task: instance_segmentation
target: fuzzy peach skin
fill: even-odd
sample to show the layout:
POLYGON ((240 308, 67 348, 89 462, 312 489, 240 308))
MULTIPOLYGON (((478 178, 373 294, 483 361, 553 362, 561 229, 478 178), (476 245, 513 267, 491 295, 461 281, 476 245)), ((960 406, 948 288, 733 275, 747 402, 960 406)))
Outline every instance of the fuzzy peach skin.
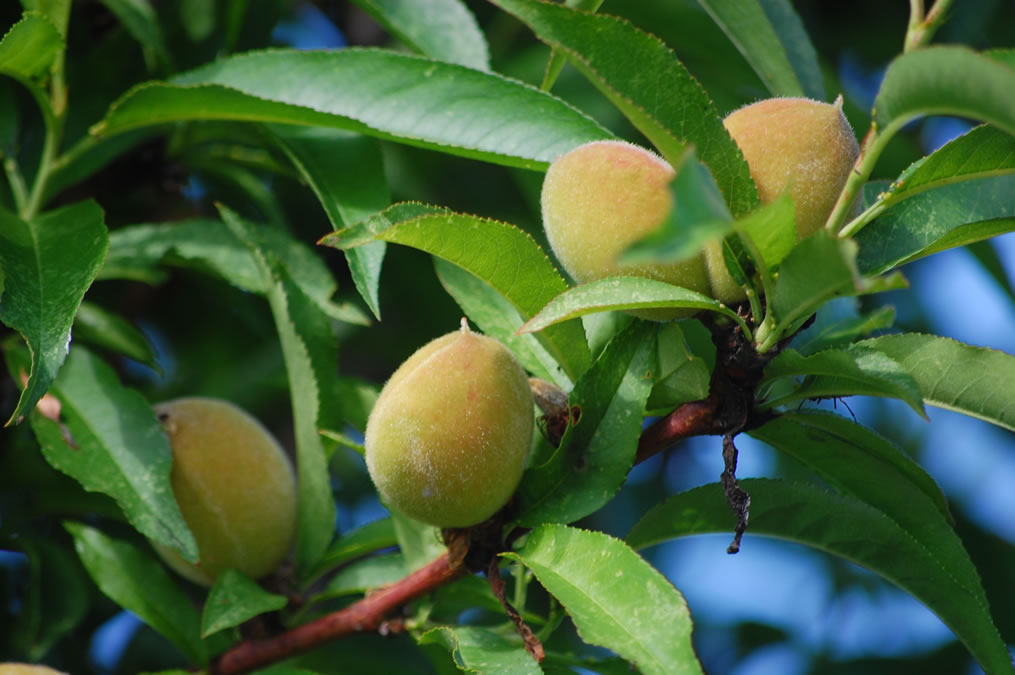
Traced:
POLYGON ((36 664, 14 663, 0 663, 0 675, 66 675, 63 671, 59 671, 44 665, 36 664))
MULTIPOLYGON (((776 98, 764 100, 738 109, 726 117, 724 125, 744 155, 763 204, 771 202, 787 191, 794 202, 798 241, 821 229, 831 212, 859 153, 859 147, 852 129, 842 112, 841 96, 833 105, 805 98, 776 98)), ((725 267, 719 241, 706 246, 705 256, 713 297, 729 304, 747 298, 744 290, 735 283, 725 267)))
POLYGON ((222 571, 231 568, 257 579, 275 570, 287 556, 296 529, 298 506, 297 485, 292 465, 277 441, 257 420, 230 402, 208 398, 179 398, 155 406, 155 410, 168 434, 173 454, 171 484, 182 514, 197 542, 200 558, 196 565, 185 561, 175 550, 156 544, 155 548, 171 568, 186 578, 202 585, 211 585, 222 571))
MULTIPOLYGON (((623 275, 648 277, 707 294, 710 289, 703 261, 700 256, 676 263, 658 264, 618 265, 617 258, 621 252, 660 226, 673 208, 669 183, 674 175, 673 169, 662 158, 643 148, 623 141, 596 141, 581 146, 557 158, 546 172, 541 195, 542 218, 548 241, 558 260, 571 277, 581 284, 609 276, 623 275)), ((639 310, 631 313, 644 318, 663 320, 684 317, 695 313, 690 310, 639 310)))
POLYGON ((419 349, 396 370, 381 392, 370 415, 365 435, 366 463, 370 475, 385 503, 413 518, 442 528, 471 526, 488 519, 510 499, 520 480, 532 442, 534 423, 534 404, 526 373, 510 351, 494 339, 470 331, 463 318, 462 329, 433 340, 419 349))

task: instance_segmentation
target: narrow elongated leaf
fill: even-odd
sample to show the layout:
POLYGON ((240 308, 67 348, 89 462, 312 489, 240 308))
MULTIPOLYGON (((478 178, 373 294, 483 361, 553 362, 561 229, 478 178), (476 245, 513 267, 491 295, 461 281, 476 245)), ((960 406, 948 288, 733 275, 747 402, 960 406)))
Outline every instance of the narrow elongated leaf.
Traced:
POLYGON ((1015 69, 995 59, 964 47, 952 46, 934 46, 912 51, 898 57, 889 65, 873 106, 873 122, 886 137, 910 120, 923 114, 954 115, 972 118, 993 124, 1010 134, 1015 134, 1015 69))
POLYGON ((102 4, 117 17, 129 34, 138 42, 145 52, 147 58, 152 51, 164 67, 171 67, 172 60, 164 41, 156 12, 148 0, 101 0, 102 4))
POLYGON ((892 184, 884 201, 886 206, 923 191, 957 182, 1006 174, 1015 173, 1015 137, 998 128, 988 125, 981 125, 950 141, 930 155, 919 160, 902 172, 892 184))
MULTIPOLYGON (((376 239, 414 247, 446 260, 468 271, 496 290, 514 306, 523 318, 531 317, 556 295, 568 288, 566 283, 544 252, 530 235, 509 224, 414 203, 394 205, 377 216, 348 229, 324 237, 320 243, 338 248, 358 246, 376 239)), ((540 336, 540 340, 571 378, 575 378, 587 367, 590 358, 582 326, 578 321, 552 328, 540 336)))
POLYGON ((894 307, 884 306, 864 315, 857 314, 823 322, 820 312, 815 324, 802 333, 793 343, 794 348, 803 355, 807 356, 825 349, 847 346, 859 338, 868 336, 874 332, 889 328, 894 324, 896 313, 894 307))
POLYGON ((385 518, 367 524, 342 536, 331 545, 319 561, 317 568, 312 576, 316 577, 347 562, 385 548, 391 548, 397 545, 394 524, 391 518, 385 518))
POLYGON ((1015 230, 1015 174, 962 182, 915 194, 888 209, 855 236, 860 248, 857 264, 864 274, 880 273, 929 254, 1009 231, 1015 230))
MULTIPOLYGON (((22 533, 13 540, 14 546, 27 555, 30 577, 27 591, 10 597, 19 597, 18 617, 6 636, 6 648, 14 653, 25 652, 32 661, 41 661, 61 638, 65 637, 79 626, 88 614, 93 594, 88 578, 76 555, 65 546, 64 542, 53 537, 47 533, 36 536, 22 533)), ((5 547, 13 541, 6 538, 5 547)))
MULTIPOLYGON (((135 225, 117 230, 110 236, 110 250, 98 278, 126 278, 146 280, 156 274, 158 265, 192 266, 210 271, 241 289, 265 295, 269 288, 253 256, 245 244, 221 221, 206 219, 194 219, 171 223, 135 225)), ((337 304, 331 299, 336 289, 335 279, 324 263, 312 249, 279 229, 265 226, 254 226, 263 238, 268 241, 295 284, 327 315, 338 320, 362 325, 369 324, 369 318, 357 307, 346 304, 337 304)))
POLYGON ((206 663, 209 655, 209 645, 199 637, 200 615, 187 596, 169 576, 164 567, 148 552, 128 542, 111 538, 96 529, 80 523, 67 522, 63 525, 73 537, 75 548, 85 567, 101 591, 120 606, 133 612, 147 624, 167 638, 191 660, 198 663, 206 663))
POLYGON ((481 70, 489 70, 489 48, 474 16, 461 0, 355 0, 356 4, 372 16, 400 40, 416 51, 432 58, 481 70))
POLYGON ((534 316, 519 328, 519 332, 527 333, 541 331, 560 322, 593 313, 614 310, 674 308, 715 311, 735 319, 735 313, 716 300, 700 293, 660 281, 643 277, 609 277, 574 287, 555 297, 534 316))
POLYGON ((0 41, 0 73, 24 80, 28 80, 45 74, 64 47, 64 41, 57 27, 48 17, 37 11, 28 11, 23 14, 21 19, 10 28, 0 41))
POLYGON ((434 267, 440 282, 469 318, 485 334, 501 341, 512 351, 526 370, 533 375, 555 383, 566 390, 571 390, 572 382, 553 357, 534 335, 516 333, 524 321, 516 308, 503 296, 477 277, 460 267, 440 258, 434 258, 434 267))
POLYGON ((719 26, 744 57, 773 96, 799 97, 804 95, 804 90, 789 59, 786 49, 760 2, 756 0, 699 0, 699 3, 719 26))
POLYGON ((588 117, 550 95, 508 78, 430 59, 375 49, 346 49, 335 51, 266 50, 230 57, 173 79, 170 83, 148 83, 136 87, 115 103, 93 133, 100 138, 149 125, 192 119, 212 119, 285 123, 339 128, 499 164, 543 171, 555 157, 585 142, 613 136, 588 117))
POLYGON ((804 96, 817 100, 827 100, 819 59, 816 50, 802 21, 789 0, 760 0, 760 4, 770 22, 803 89, 804 96))
MULTIPOLYGON (((757 534, 792 540, 845 558, 870 569, 896 584, 926 604, 963 642, 986 671, 992 673, 1013 673, 1011 658, 992 621, 989 609, 978 594, 968 589, 980 586, 975 578, 956 578, 920 543, 881 511, 850 497, 832 494, 817 486, 780 480, 748 479, 740 483, 751 495, 751 518, 747 537, 757 534)), ((626 540, 634 547, 641 548, 677 537, 703 533, 732 531, 735 521, 718 484, 711 484, 675 495, 651 510, 633 527, 626 540)))
POLYGON ((822 230, 805 239, 791 251, 782 264, 771 303, 777 324, 774 334, 781 335, 790 333, 823 304, 835 296, 848 296, 900 287, 904 287, 905 282, 898 276, 880 280, 861 279, 857 271, 856 257, 858 247, 853 241, 834 238, 827 232, 822 230))
MULTIPOLYGON (((269 125, 269 129, 306 182, 310 185, 328 216, 334 230, 339 230, 365 219, 386 208, 391 200, 379 145, 376 140, 359 134, 331 129, 276 125, 269 125)), ((380 319, 379 294, 379 280, 386 242, 376 242, 366 246, 346 250, 345 254, 355 286, 375 317, 380 319)))
POLYGON ((657 369, 655 328, 651 323, 635 322, 614 338, 590 369, 578 380, 569 397, 569 404, 577 410, 556 452, 544 464, 527 468, 517 495, 519 518, 523 524, 532 525, 544 522, 572 522, 593 512, 609 501, 621 486, 632 465, 638 442, 646 402, 651 391, 657 369))
POLYGON ((483 628, 467 626, 442 626, 428 631, 419 640, 420 644, 438 644, 449 650, 456 664, 463 671, 488 675, 535 675, 543 672, 539 665, 527 652, 519 640, 510 640, 499 634, 483 628))
POLYGON ((219 206, 222 217, 238 239, 245 242, 256 261, 263 280, 281 344, 289 383, 297 454, 297 473, 300 490, 298 531, 296 536, 295 553, 297 566, 305 575, 321 557, 332 539, 335 515, 326 458, 318 429, 319 421, 330 415, 334 401, 329 400, 327 383, 333 375, 337 357, 336 342, 327 316, 294 282, 275 247, 261 237, 263 231, 245 221, 229 209, 219 206))
POLYGON ((559 525, 542 525, 532 531, 521 549, 503 556, 521 561, 550 593, 557 598, 569 613, 580 635, 586 642, 606 647, 633 663, 639 671, 648 675, 661 674, 672 675, 703 672, 691 646, 691 619, 685 602, 679 591, 655 569, 624 543, 607 535, 559 525))
POLYGON ((1015 408, 1012 404, 1010 384, 1015 376, 1015 356, 999 351, 968 345, 948 338, 919 334, 904 334, 879 337, 862 341, 858 345, 878 350, 899 362, 910 374, 919 386, 925 403, 978 418, 1015 432, 1015 408))
POLYGON ((926 419, 920 390, 915 380, 897 361, 881 352, 864 346, 852 345, 843 349, 829 349, 805 356, 792 349, 784 350, 766 366, 762 386, 778 378, 807 376, 803 383, 794 391, 767 403, 773 406, 809 398, 861 395, 883 396, 902 399, 918 414, 926 419))
POLYGON ((882 511, 921 544, 970 594, 985 606, 988 602, 975 567, 952 526, 952 520, 944 495, 930 476, 916 463, 881 436, 843 417, 818 411, 785 414, 750 433, 753 436, 791 455, 809 467, 832 486, 882 511))
POLYGON ((52 392, 60 403, 58 420, 51 419, 37 409, 30 414, 30 422, 47 460, 51 465, 80 482, 87 490, 106 494, 115 499, 132 525, 149 538, 180 551, 187 560, 197 561, 197 547, 176 502, 170 481, 172 454, 166 434, 148 403, 135 391, 123 387, 110 367, 83 348, 75 346, 53 385, 52 392))
POLYGON ((227 569, 218 578, 208 594, 201 616, 201 637, 204 638, 223 630, 234 627, 263 613, 280 609, 288 603, 285 596, 269 593, 248 577, 234 569, 227 569))
POLYGON ((314 602, 332 598, 365 593, 399 581, 409 573, 405 560, 401 553, 390 553, 370 557, 354 562, 344 568, 331 578, 324 590, 314 596, 314 602))
POLYGON ((612 16, 582 13, 562 6, 531 0, 491 0, 496 4, 526 23, 542 41, 563 53, 659 150, 675 167, 687 143, 693 144, 712 173, 734 216, 744 215, 758 204, 757 193, 742 155, 724 128, 714 103, 666 45, 657 38, 641 31, 626 21, 612 16))
POLYGON ((88 301, 82 301, 74 319, 73 332, 74 338, 103 348, 112 350, 146 365, 158 371, 158 367, 153 346, 146 336, 138 328, 122 317, 88 301))
POLYGON ((83 296, 98 272, 109 244, 102 211, 95 202, 87 201, 46 213, 27 222, 0 208, 0 264, 4 277, 4 291, 0 299, 0 322, 17 331, 24 337, 32 354, 32 366, 17 405, 6 424, 10 424, 30 410, 46 391, 67 355, 72 323, 83 296))

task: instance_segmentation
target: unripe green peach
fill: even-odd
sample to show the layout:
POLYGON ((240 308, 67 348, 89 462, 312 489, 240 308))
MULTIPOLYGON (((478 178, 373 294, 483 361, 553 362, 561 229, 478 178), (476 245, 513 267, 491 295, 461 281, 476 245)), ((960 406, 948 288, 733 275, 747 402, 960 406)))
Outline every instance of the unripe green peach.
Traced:
MULTIPOLYGON (((787 191, 794 202, 797 236, 799 241, 822 228, 833 208, 859 153, 859 148, 853 132, 842 112, 841 98, 830 104, 804 98, 772 98, 740 108, 725 118, 724 125, 744 155, 762 203, 769 203, 787 191)), ((742 289, 734 283, 724 264, 719 241, 706 246, 705 257, 714 297, 725 302, 737 302, 747 297, 742 289)))
POLYGON ((534 422, 534 404, 526 373, 510 351, 494 339, 471 332, 463 318, 461 330, 439 337, 420 348, 396 370, 381 392, 370 415, 365 436, 365 457, 369 473, 385 503, 413 518, 440 527, 468 527, 488 519, 509 500, 520 480, 532 441, 534 422))
MULTIPOLYGON (((636 145, 619 141, 596 141, 581 146, 557 158, 546 172, 541 195, 542 218, 548 241, 561 265, 579 284, 610 276, 623 275, 648 277, 707 294, 710 286, 701 256, 675 263, 619 265, 616 259, 624 250, 660 226, 673 207, 669 185, 675 172, 662 158, 636 145)), ((632 313, 645 318, 672 319, 694 313, 686 310, 644 310, 632 313)))
POLYGON ((296 482, 291 463, 273 436, 254 418, 231 403, 217 399, 193 397, 178 399, 157 405, 154 409, 168 434, 173 456, 171 484, 184 519, 194 536, 199 550, 199 560, 195 565, 186 561, 175 550, 156 544, 155 548, 169 565, 183 576, 199 584, 211 585, 225 569, 234 569, 256 579, 274 571, 288 554, 297 522, 298 500, 296 482))

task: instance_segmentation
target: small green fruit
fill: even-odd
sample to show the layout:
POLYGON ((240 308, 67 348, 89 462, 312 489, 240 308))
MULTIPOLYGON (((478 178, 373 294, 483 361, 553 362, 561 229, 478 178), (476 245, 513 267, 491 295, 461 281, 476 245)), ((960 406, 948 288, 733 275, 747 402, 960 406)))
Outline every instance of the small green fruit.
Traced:
POLYGON ((228 401, 197 397, 179 399, 157 405, 154 409, 168 434, 173 454, 171 484, 184 519, 195 537, 200 557, 197 564, 188 563, 175 550, 156 544, 155 548, 167 563, 181 575, 199 584, 211 585, 222 571, 232 568, 256 579, 276 570, 289 552, 297 521, 298 499, 295 476, 290 462, 277 442, 257 420, 228 401))
MULTIPOLYGON (((761 202, 769 203, 787 191, 795 204, 797 239, 802 239, 822 228, 828 218, 858 156, 859 148, 854 134, 842 111, 841 98, 830 104, 803 98, 772 98, 735 110, 724 121, 724 125, 744 155, 757 188, 761 202)), ((719 242, 714 242, 705 249, 705 259, 710 278, 713 297, 728 303, 742 301, 747 295, 731 278, 725 266, 719 242)))
POLYGON ((59 671, 47 666, 39 664, 11 663, 0 663, 0 675, 66 675, 63 671, 59 671))
POLYGON ((385 503, 413 518, 442 528, 471 526, 488 519, 506 503, 518 486, 531 444, 534 424, 534 404, 526 373, 509 350, 494 339, 471 332, 463 318, 461 330, 439 337, 420 348, 396 370, 381 392, 370 415, 365 435, 366 463, 371 477, 385 503))
MULTIPOLYGON (((624 275, 649 277, 703 293, 709 294, 709 284, 701 256, 676 263, 657 264, 619 265, 616 259, 624 250, 659 227, 673 208, 669 184, 675 173, 662 158, 636 145, 619 141, 596 141, 581 146, 557 158, 550 166, 544 180, 541 198, 543 224, 551 247, 564 269, 580 284, 609 276, 624 275)), ((638 316, 660 320, 689 316, 693 310, 641 310, 632 313, 638 316)))

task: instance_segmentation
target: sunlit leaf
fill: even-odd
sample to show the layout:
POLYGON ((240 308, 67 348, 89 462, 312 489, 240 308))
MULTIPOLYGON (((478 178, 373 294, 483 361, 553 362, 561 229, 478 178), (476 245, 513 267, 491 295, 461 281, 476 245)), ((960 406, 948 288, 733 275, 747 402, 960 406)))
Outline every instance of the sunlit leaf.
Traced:
POLYGON ((269 593, 243 574, 232 569, 227 569, 219 576, 209 592, 201 617, 201 634, 203 638, 223 630, 237 626, 263 613, 280 609, 288 603, 285 596, 269 593))
MULTIPOLYGON (((493 288, 511 303, 523 318, 531 317, 556 295, 567 288, 567 284, 531 235, 510 224, 414 203, 397 204, 365 222, 322 238, 322 244, 342 249, 380 240, 414 247, 446 260, 468 271, 493 288)), ((588 366, 589 355, 584 333, 579 322, 572 322, 545 331, 539 339, 571 378, 575 378, 588 366)))
POLYGON ((919 334, 902 334, 879 337, 857 343, 861 346, 878 350, 894 359, 907 370, 919 386, 925 403, 958 412, 987 421, 1015 432, 1015 406, 1011 406, 1010 385, 1015 379, 1015 356, 1000 351, 968 345, 948 338, 919 334))
POLYGON ((233 56, 176 77, 169 83, 146 83, 134 88, 111 107, 106 117, 92 131, 99 139, 140 127, 192 119, 287 123, 338 128, 508 166, 542 170, 559 155, 583 143, 612 137, 610 133, 586 116, 548 94, 505 77, 411 55, 373 49, 346 49, 334 51, 301 51, 276 49, 233 56))
POLYGON ((559 600, 568 612, 582 638, 589 643, 609 648, 632 663, 639 671, 648 675, 673 675, 703 672, 691 645, 691 620, 684 598, 663 575, 622 542, 607 535, 559 525, 541 525, 533 530, 519 551, 503 555, 520 561, 531 570, 547 591, 559 600))

